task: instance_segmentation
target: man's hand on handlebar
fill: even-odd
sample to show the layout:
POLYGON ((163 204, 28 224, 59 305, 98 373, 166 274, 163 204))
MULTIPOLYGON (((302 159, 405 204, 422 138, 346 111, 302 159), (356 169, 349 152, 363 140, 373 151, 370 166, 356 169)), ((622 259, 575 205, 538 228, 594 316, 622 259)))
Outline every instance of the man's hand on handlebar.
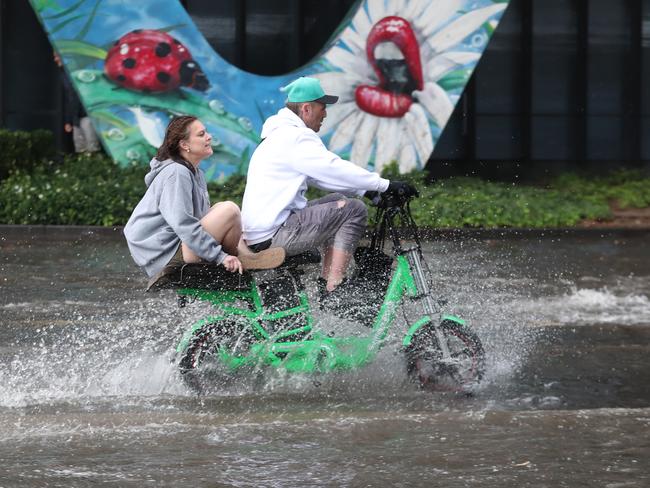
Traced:
POLYGON ((415 197, 419 195, 417 189, 411 184, 407 182, 399 181, 390 181, 389 185, 387 189, 384 193, 384 195, 389 196, 405 198, 415 197))
POLYGON ((381 200, 381 196, 380 192, 374 191, 366 191, 363 196, 368 199, 370 200, 372 205, 377 206, 381 200))
POLYGON ((418 190, 411 184, 407 182, 397 181, 391 181, 386 191, 382 193, 375 191, 366 191, 364 197, 369 199, 372 205, 384 208, 392 206, 401 206, 413 197, 419 196, 418 190))

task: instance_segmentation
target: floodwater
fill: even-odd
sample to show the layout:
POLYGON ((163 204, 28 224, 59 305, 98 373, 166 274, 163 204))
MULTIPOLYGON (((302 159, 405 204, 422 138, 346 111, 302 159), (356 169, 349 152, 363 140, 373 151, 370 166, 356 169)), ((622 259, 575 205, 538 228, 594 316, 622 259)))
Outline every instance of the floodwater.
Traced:
MULTIPOLYGON (((184 329, 206 312, 205 305, 193 304, 179 311, 172 292, 144 294, 144 278, 131 262, 119 233, 106 231, 0 228, 0 487, 163 486, 204 487, 373 486, 432 487, 650 487, 650 232, 554 234, 482 239, 467 237, 426 243, 426 254, 440 294, 448 299, 453 312, 467 319, 483 340, 487 356, 487 376, 472 397, 422 392, 407 380, 399 348, 388 345, 370 367, 352 373, 313 377, 267 372, 264 376, 198 397, 186 388, 176 370, 173 351, 184 329)), ((354 326, 321 316, 321 325, 343 333, 355 333, 354 326)))

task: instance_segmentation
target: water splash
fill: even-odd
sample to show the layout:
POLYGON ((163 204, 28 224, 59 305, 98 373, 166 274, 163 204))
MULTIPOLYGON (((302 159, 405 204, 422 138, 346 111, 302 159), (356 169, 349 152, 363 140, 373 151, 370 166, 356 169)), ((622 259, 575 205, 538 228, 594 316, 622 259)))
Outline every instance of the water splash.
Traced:
POLYGON ((516 305, 520 313, 526 311, 537 317, 538 325, 580 325, 603 324, 630 325, 643 325, 650 324, 650 299, 644 294, 630 293, 629 287, 621 287, 617 291, 606 286, 599 288, 581 288, 573 283, 567 292, 558 296, 546 297, 540 299, 519 301, 516 305))

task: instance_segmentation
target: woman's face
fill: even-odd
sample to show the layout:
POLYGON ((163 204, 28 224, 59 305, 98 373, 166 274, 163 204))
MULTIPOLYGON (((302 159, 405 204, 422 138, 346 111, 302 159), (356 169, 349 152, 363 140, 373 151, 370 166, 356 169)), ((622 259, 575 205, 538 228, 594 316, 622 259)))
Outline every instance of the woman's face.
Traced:
POLYGON ((213 152, 211 144, 212 137, 207 131, 204 125, 199 120, 195 120, 189 125, 188 130, 189 134, 187 138, 180 143, 181 147, 181 153, 189 162, 197 163, 210 156, 213 152))

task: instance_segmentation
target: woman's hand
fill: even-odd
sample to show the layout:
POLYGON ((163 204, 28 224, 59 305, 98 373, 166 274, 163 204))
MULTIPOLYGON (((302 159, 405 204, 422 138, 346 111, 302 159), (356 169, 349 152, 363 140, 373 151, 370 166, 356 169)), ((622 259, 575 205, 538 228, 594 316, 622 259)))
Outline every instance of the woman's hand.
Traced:
POLYGON ((243 272, 243 266, 239 260, 236 256, 228 255, 221 264, 229 271, 232 272, 238 271, 241 275, 243 272))

